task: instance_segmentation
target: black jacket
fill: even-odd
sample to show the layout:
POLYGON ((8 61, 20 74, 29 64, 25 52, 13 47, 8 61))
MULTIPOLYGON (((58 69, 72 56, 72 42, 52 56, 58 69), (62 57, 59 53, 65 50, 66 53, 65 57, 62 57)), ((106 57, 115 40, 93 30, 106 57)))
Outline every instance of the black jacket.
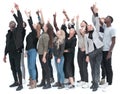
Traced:
MULTIPOLYGON (((13 31, 8 30, 8 33, 6 35, 6 41, 5 54, 5 56, 8 52, 15 51, 21 52, 21 50, 23 46, 23 40, 22 36, 23 26, 23 21, 21 13, 18 9, 17 11, 17 15, 18 15, 17 19, 15 18, 17 22, 17 27, 13 29, 13 31), (14 46, 11 46, 12 45, 14 46)), ((14 15, 13 15, 14 17, 16 16, 14 15)))

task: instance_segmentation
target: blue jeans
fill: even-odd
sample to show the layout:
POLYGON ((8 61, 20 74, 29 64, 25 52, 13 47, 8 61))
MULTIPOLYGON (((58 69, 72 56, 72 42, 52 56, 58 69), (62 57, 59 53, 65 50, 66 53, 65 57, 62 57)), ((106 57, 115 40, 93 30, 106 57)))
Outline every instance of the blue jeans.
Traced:
POLYGON ((32 80, 36 80, 36 67, 35 66, 36 62, 36 58, 37 54, 36 49, 32 49, 28 50, 28 54, 27 52, 28 58, 28 68, 29 74, 32 79, 32 80))
POLYGON ((58 57, 55 57, 55 61, 57 73, 57 76, 58 82, 63 83, 64 83, 64 73, 63 68, 64 62, 64 58, 63 55, 60 59, 60 60, 59 64, 57 61, 58 57))

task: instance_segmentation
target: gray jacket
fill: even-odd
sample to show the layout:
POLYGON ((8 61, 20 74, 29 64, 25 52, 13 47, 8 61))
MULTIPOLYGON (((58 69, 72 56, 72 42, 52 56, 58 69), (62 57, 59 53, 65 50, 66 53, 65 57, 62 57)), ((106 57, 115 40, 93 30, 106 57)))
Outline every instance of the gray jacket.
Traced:
POLYGON ((103 43, 100 39, 99 28, 100 24, 99 26, 99 18, 97 17, 94 18, 95 20, 94 19, 95 29, 92 35, 93 37, 93 39, 88 38, 89 33, 85 34, 85 42, 86 54, 88 54, 94 51, 95 50, 94 45, 94 43, 97 49, 98 49, 102 47, 103 47, 103 43))

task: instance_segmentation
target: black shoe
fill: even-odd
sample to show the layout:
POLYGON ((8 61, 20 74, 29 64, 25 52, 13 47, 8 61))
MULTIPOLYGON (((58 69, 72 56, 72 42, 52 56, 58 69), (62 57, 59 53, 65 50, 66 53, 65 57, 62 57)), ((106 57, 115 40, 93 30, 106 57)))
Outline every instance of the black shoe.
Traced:
POLYGON ((97 91, 97 87, 96 87, 91 90, 93 91, 97 91))
POLYGON ((19 83, 17 82, 15 82, 8 87, 14 87, 19 85, 19 83))
POLYGON ((41 87, 45 85, 46 84, 42 83, 38 85, 37 86, 37 87, 41 87))
POLYGON ((78 80, 77 83, 80 83, 81 81, 82 80, 78 80))
POLYGON ((61 89, 65 87, 64 84, 60 84, 60 86, 58 86, 58 89, 61 89))
POLYGON ((43 79, 39 85, 37 85, 37 87, 41 87, 45 85, 45 81, 44 83, 43 79))
POLYGON ((57 82, 53 85, 51 86, 53 87, 57 87, 61 85, 59 84, 61 83, 57 82))
POLYGON ((19 91, 24 88, 23 87, 22 85, 19 85, 16 90, 17 91, 19 91))
POLYGON ((94 83, 93 90, 91 91, 97 91, 98 87, 98 83, 94 83))
POLYGON ((94 87, 93 83, 90 88, 91 89, 95 88, 94 87))
POLYGON ((47 89, 51 88, 51 85, 49 84, 47 84, 43 86, 43 89, 47 89))

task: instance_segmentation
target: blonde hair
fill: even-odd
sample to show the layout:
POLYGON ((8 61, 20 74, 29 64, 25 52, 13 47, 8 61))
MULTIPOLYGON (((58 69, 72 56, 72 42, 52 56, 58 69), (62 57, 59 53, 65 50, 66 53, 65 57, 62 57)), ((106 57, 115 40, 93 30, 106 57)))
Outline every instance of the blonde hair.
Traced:
POLYGON ((55 40, 58 50, 61 43, 62 45, 65 41, 65 32, 63 30, 59 30, 59 31, 58 30, 56 34, 57 36, 55 40), (60 31, 60 35, 58 37, 58 31, 59 33, 60 31))

